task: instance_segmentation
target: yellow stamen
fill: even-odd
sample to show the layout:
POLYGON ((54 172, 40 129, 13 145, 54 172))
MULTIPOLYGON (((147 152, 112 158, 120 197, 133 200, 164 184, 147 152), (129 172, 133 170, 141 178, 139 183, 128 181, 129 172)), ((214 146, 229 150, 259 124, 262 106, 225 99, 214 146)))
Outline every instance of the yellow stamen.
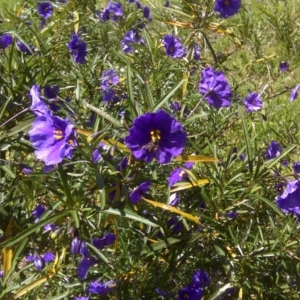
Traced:
POLYGON ((185 173, 185 171, 183 170, 179 173, 179 177, 182 177, 185 173))
POLYGON ((53 133, 53 137, 58 140, 59 140, 63 139, 63 135, 62 131, 58 130, 54 130, 53 133))

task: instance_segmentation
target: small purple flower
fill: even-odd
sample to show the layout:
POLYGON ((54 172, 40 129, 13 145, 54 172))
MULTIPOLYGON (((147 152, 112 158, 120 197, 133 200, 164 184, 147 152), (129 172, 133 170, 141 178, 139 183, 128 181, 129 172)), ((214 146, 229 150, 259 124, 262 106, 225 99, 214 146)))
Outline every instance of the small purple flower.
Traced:
POLYGON ((101 89, 104 91, 111 88, 113 86, 115 86, 119 84, 119 77, 115 70, 111 69, 108 69, 102 73, 101 80, 101 89))
POLYGON ((170 5, 170 1, 167 0, 164 5, 164 7, 169 7, 170 5))
POLYGON ((32 55, 34 53, 34 49, 33 45, 29 44, 27 44, 27 45, 21 42, 17 42, 17 46, 18 50, 22 52, 26 55, 32 55))
POLYGON ((36 251, 34 255, 25 256, 27 257, 25 258, 29 261, 33 261, 34 264, 37 270, 40 271, 45 267, 45 262, 43 258, 42 258, 36 251))
POLYGON ((70 249, 70 253, 74 255, 79 254, 80 252, 81 246, 83 242, 83 241, 76 236, 71 240, 70 249))
POLYGON ((300 161, 296 162, 293 164, 293 169, 295 174, 300 173, 300 161))
POLYGON ((233 219, 237 217, 238 215, 239 214, 233 211, 232 212, 228 212, 226 215, 226 217, 233 219))
POLYGON ((241 0, 216 0, 214 10, 215 12, 219 12, 221 18, 227 18, 237 13, 239 10, 241 6, 241 0))
POLYGON ((111 233, 107 233, 103 238, 94 238, 92 241, 93 245, 97 248, 101 250, 110 245, 114 243, 116 239, 116 235, 111 233))
POLYGON ((163 110, 158 110, 157 112, 144 114, 135 119, 132 126, 129 131, 129 135, 125 137, 125 144, 132 152, 134 157, 139 160, 143 160, 149 163, 155 158, 160 163, 168 163, 175 157, 181 154, 185 146, 187 136, 183 129, 182 125, 178 121, 163 110))
POLYGON ((72 158, 73 150, 77 145, 76 138, 76 133, 74 125, 67 119, 63 119, 56 116, 52 116, 49 112, 42 116, 38 116, 32 125, 32 128, 29 132, 30 140, 35 148, 36 148, 35 153, 36 157, 41 160, 47 165, 51 165, 60 163, 66 157, 70 159, 72 158))
POLYGON ((183 48, 183 46, 180 41, 180 39, 175 38, 175 36, 169 34, 165 36, 164 35, 163 41, 165 49, 167 56, 174 58, 181 58, 185 56, 187 52, 187 48, 183 48))
POLYGON ((52 111, 56 112, 56 111, 60 110, 60 106, 54 103, 57 101, 57 97, 59 92, 59 88, 57 85, 49 86, 51 85, 46 85, 44 88, 44 94, 46 98, 48 98, 50 105, 49 105, 52 111))
POLYGON ((133 205, 135 205, 147 191, 151 185, 151 183, 150 181, 146 181, 141 184, 134 190, 130 193, 130 198, 133 205))
POLYGON ((213 106, 218 109, 222 107, 227 107, 231 105, 231 101, 230 100, 232 96, 231 90, 228 82, 224 74, 219 71, 215 71, 212 67, 208 67, 202 71, 202 78, 199 83, 199 93, 204 95, 205 100, 207 100, 209 104, 213 106))
POLYGON ((53 99, 57 98, 59 91, 59 86, 57 85, 49 86, 51 85, 46 85, 44 88, 44 95, 49 99, 53 99))
POLYGON ((90 300, 90 297, 76 296, 75 295, 75 300, 90 300))
POLYGON ((51 4, 48 2, 40 2, 38 5, 38 9, 37 9, 39 14, 42 18, 46 19, 52 16, 53 12, 53 8, 51 4))
POLYGON ((243 161, 245 160, 246 156, 246 155, 242 153, 242 154, 239 155, 240 160, 243 161))
POLYGON ((208 274, 205 270, 200 270, 200 269, 195 271, 192 277, 192 284, 194 288, 202 288, 209 285, 210 283, 210 278, 208 274))
POLYGON ((121 42, 121 47, 124 53, 127 53, 125 54, 132 52, 133 48, 132 45, 135 44, 140 44, 144 41, 143 40, 140 36, 137 30, 131 30, 126 32, 121 42))
POLYGON ((290 102, 292 102, 298 98, 298 91, 300 87, 300 84, 297 84, 295 88, 291 91, 290 98, 290 102))
POLYGON ((55 256, 54 254, 50 252, 45 252, 47 253, 44 253, 43 257, 45 262, 48 263, 52 262, 53 260, 54 262, 55 256))
POLYGON ((200 56, 201 54, 199 45, 196 43, 194 44, 194 48, 193 59, 196 60, 200 60, 200 56))
POLYGON ((49 110, 46 105, 43 99, 40 95, 40 87, 37 85, 32 85, 31 89, 30 90, 30 94, 29 94, 32 100, 31 109, 33 113, 37 116, 43 116, 48 113, 49 110))
POLYGON ((112 280, 106 282, 105 283, 98 281, 91 282, 88 289, 88 292, 90 292, 94 294, 103 295, 107 295, 110 290, 114 287, 116 286, 116 282, 112 280))
POLYGON ((18 166, 21 170, 22 173, 26 175, 29 175, 33 173, 34 172, 33 168, 32 168, 29 166, 25 164, 20 163, 19 165, 18 163, 18 166))
POLYGON ((178 300, 200 300, 202 297, 203 293, 202 289, 197 289, 187 286, 185 287, 184 287, 178 291, 178 300))
POLYGON ((13 40, 12 36, 9 34, 4 34, 0 36, 0 49, 5 49, 7 48, 12 44, 13 40))
POLYGON ((172 232, 176 234, 180 233, 181 232, 183 228, 183 224, 182 223, 177 216, 174 216, 170 218, 167 222, 167 227, 171 228, 172 232))
POLYGON ((174 206, 175 206, 179 205, 180 201, 180 199, 177 195, 177 193, 174 193, 170 195, 170 200, 169 205, 174 206))
MULTIPOLYGON (((169 176, 168 182, 169 186, 173 186, 176 183, 182 180, 187 178, 187 175, 184 169, 183 168, 179 168, 177 169, 171 173, 170 178, 169 176)), ((187 163, 183 166, 187 169, 191 169, 193 167, 194 163, 187 163)))
POLYGON ((289 66, 289 64, 287 62, 283 61, 281 63, 280 61, 279 68, 281 72, 286 72, 288 70, 289 66))
POLYGON ((104 8, 103 12, 101 12, 98 14, 96 15, 104 22, 111 20, 117 22, 118 22, 120 17, 123 16, 123 11, 122 4, 118 2, 114 2, 110 1, 108 5, 104 8))
POLYGON ((87 46, 86 43, 80 39, 79 35, 73 33, 70 41, 68 45, 69 50, 72 52, 75 63, 81 64, 85 64, 86 62, 87 48, 86 50, 87 46))
POLYGON ((54 165, 50 165, 48 166, 44 166, 42 170, 43 173, 49 173, 55 170, 56 168, 56 166, 54 165))
POLYGON ((281 195, 282 195, 284 191, 283 190, 283 184, 281 183, 277 183, 275 187, 278 194, 281 195))
POLYGON ((265 157, 268 161, 268 159, 272 159, 278 157, 281 153, 282 149, 281 145, 277 142, 275 141, 271 141, 270 146, 269 144, 267 151, 266 149, 265 157))
POLYGON ((257 93, 250 93, 244 100, 244 102, 245 108, 247 112, 253 112, 261 109, 263 106, 262 100, 259 94, 257 93))
POLYGON ((283 194, 277 197, 276 200, 277 206, 285 213, 295 214, 297 217, 299 221, 300 219, 300 184, 298 180, 293 180, 295 181, 289 181, 283 194))
POLYGON ((178 113, 176 112, 180 112, 181 108, 181 105, 178 103, 180 102, 174 101, 170 103, 170 108, 173 114, 178 113))
POLYGON ((90 253, 87 247, 85 242, 82 242, 80 252, 82 254, 83 258, 77 268, 78 274, 78 278, 81 280, 83 280, 86 276, 90 268, 96 263, 96 259, 90 255, 90 253))
POLYGON ((40 204, 30 213, 35 217, 35 218, 34 222, 37 223, 42 215, 46 210, 44 205, 40 204))
POLYGON ((149 8, 150 7, 145 6, 143 9, 143 15, 147 20, 148 18, 149 23, 150 22, 152 21, 151 12, 149 8))
POLYGON ((4 276, 4 270, 2 268, 0 271, 0 278, 3 278, 4 276))

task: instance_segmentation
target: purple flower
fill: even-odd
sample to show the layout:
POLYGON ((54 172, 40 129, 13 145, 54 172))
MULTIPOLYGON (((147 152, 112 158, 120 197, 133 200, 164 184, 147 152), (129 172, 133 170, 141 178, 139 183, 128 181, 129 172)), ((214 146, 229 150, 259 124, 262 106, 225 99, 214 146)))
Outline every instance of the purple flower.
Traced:
POLYGON ((132 45, 135 44, 139 44, 143 42, 143 40, 140 36, 137 30, 131 30, 126 32, 121 42, 121 47, 124 53, 128 53, 132 52, 133 48, 132 45))
POLYGON ((44 88, 44 94, 48 99, 50 103, 50 105, 49 105, 52 111, 56 112, 56 111, 60 110, 60 106, 54 103, 57 101, 58 91, 59 93, 59 87, 57 85, 49 86, 51 85, 46 85, 44 88))
POLYGON ((96 259, 90 255, 90 253, 87 247, 85 242, 82 242, 80 251, 83 256, 83 258, 77 268, 78 274, 78 278, 81 280, 83 280, 86 276, 90 268, 96 263, 96 259))
POLYGON ((35 217, 35 221, 33 222, 37 223, 42 215, 46 210, 44 205, 40 204, 30 213, 35 217))
POLYGON ((196 270, 193 275, 192 278, 192 284, 194 288, 202 288, 209 285, 210 283, 210 278, 208 274, 205 270, 196 270))
POLYGON ((0 272, 0 278, 3 278, 4 276, 4 270, 1 269, 0 272))
POLYGON ((45 266, 45 262, 43 258, 42 258, 36 251, 34 255, 25 256, 27 257, 25 258, 29 261, 33 261, 35 266, 38 271, 41 271, 45 266))
POLYGON ((18 166, 21 170, 22 173, 26 175, 29 175, 33 173, 34 172, 33 168, 32 168, 29 166, 25 164, 20 163, 19 165, 18 163, 18 166))
POLYGON ((84 241, 80 240, 76 235, 71 241, 70 248, 70 253, 74 255, 79 254, 80 252, 81 246, 83 242, 84 241))
POLYGON ((11 45, 13 41, 13 39, 11 35, 7 34, 4 34, 0 36, 0 49, 5 49, 11 45))
POLYGON ((112 280, 106 282, 105 283, 98 281, 91 282, 88 289, 88 292, 90 292, 94 294, 102 295, 106 295, 112 288, 116 286, 116 282, 112 280))
POLYGON ((141 184, 134 190, 130 193, 130 197, 132 204, 134 204, 135 205, 147 191, 151 185, 151 183, 150 181, 146 181, 141 184))
POLYGON ((37 85, 32 85, 31 89, 30 90, 30 94, 29 94, 32 100, 31 109, 33 113, 37 116, 43 116, 49 112, 49 110, 46 105, 43 99, 40 95, 40 87, 37 85))
POLYGON ((114 243, 116 239, 116 235, 111 233, 107 233, 103 238, 94 238, 92 242, 95 247, 101 250, 105 248, 105 247, 110 245, 114 243))
POLYGON ((175 36, 169 34, 165 36, 164 35, 163 41, 165 49, 167 56, 174 58, 181 58, 186 55, 187 49, 188 48, 183 48, 183 46, 180 41, 180 39, 175 38, 175 36))
POLYGON ((164 5, 164 7, 169 7, 170 3, 171 2, 167 0, 164 5))
POLYGON ((170 108, 173 114, 178 113, 176 112, 180 112, 181 108, 181 105, 178 103, 180 102, 174 101, 170 103, 170 108))
POLYGON ((59 86, 55 85, 51 86, 50 85, 46 85, 44 88, 44 95, 49 99, 53 99, 57 98, 57 97, 59 90, 59 86))
POLYGON ((244 102, 245 108, 247 112, 251 112, 256 111, 262 108, 263 106, 263 104, 260 95, 257 93, 250 93, 244 100, 244 102))
POLYGON ((109 3, 101 13, 97 14, 98 17, 104 22, 111 20, 117 22, 122 15, 123 17, 123 13, 122 4, 118 2, 114 2, 110 1, 109 3))
POLYGON ((239 214, 233 211, 232 212, 228 212, 226 215, 226 217, 233 219, 237 217, 238 215, 239 214))
POLYGON ((172 232, 176 234, 181 232, 183 228, 183 224, 182 223, 177 216, 174 216, 170 218, 167 222, 167 227, 171 228, 172 232))
POLYGON ((139 160, 143 160, 149 163, 155 158, 160 163, 168 163, 175 157, 181 154, 185 146, 187 136, 183 129, 182 125, 173 117, 162 110, 158 110, 157 112, 144 114, 135 119, 127 137, 125 137, 125 144, 132 152, 134 157, 139 160))
POLYGON ((149 20, 150 23, 152 21, 151 12, 149 8, 150 7, 145 6, 143 9, 143 16, 147 19, 149 20))
POLYGON ((24 55, 32 55, 34 53, 34 49, 33 45, 29 44, 27 44, 27 45, 21 42, 17 42, 17 46, 18 50, 24 53, 26 54, 24 55))
POLYGON ((278 194, 281 195, 283 194, 283 184, 281 183, 277 183, 275 187, 278 194))
POLYGON ((90 297, 86 297, 80 296, 76 297, 78 296, 75 296, 75 300, 90 300, 90 297))
POLYGON ((300 84, 297 84, 295 88, 291 91, 290 98, 290 102, 292 102, 298 98, 298 91, 300 87, 300 84))
POLYGON ((86 59, 85 57, 87 54, 87 46, 85 42, 80 39, 79 35, 73 33, 70 41, 68 45, 69 50, 72 52, 75 63, 81 64, 85 64, 86 63, 86 59))
POLYGON ((199 83, 199 93, 204 95, 205 100, 207 100, 209 104, 213 106, 218 109, 222 107, 227 107, 231 105, 231 101, 230 100, 232 96, 231 90, 228 82, 224 74, 219 71, 215 71, 212 67, 208 67, 202 71, 202 78, 199 83))
POLYGON ((174 206, 175 206, 179 205, 180 201, 180 199, 181 198, 177 197, 177 193, 174 193, 170 195, 170 200, 169 205, 174 206))
MULTIPOLYGON (((183 168, 179 168, 174 171, 173 171, 169 177, 168 182, 169 186, 171 186, 180 181, 187 178, 187 175, 184 169, 183 168)), ((191 169, 193 167, 194 163, 187 163, 183 166, 187 169, 191 169)))
POLYGON ((185 287, 184 287, 178 291, 178 300, 200 300, 202 297, 203 293, 202 289, 197 289, 187 286, 185 287))
POLYGON ((276 200, 277 206, 285 213, 295 214, 297 217, 299 221, 300 219, 300 183, 297 179, 293 181, 289 181, 283 194, 277 197, 276 200))
POLYGON ((38 116, 32 125, 32 128, 29 132, 30 140, 36 149, 35 154, 37 158, 45 162, 46 165, 51 165, 60 163, 66 157, 70 159, 72 158, 73 150, 77 145, 76 138, 76 133, 74 125, 67 119, 63 119, 56 116, 52 116, 49 112, 42 116, 38 116))
POLYGON ((45 262, 48 263, 52 262, 53 260, 54 262, 55 256, 54 254, 50 252, 45 252, 47 253, 44 253, 43 257, 45 262))
POLYGON ((103 72, 101 78, 101 89, 104 91, 110 90, 112 86, 115 86, 119 84, 119 77, 117 73, 112 69, 110 69, 103 72))
POLYGON ((289 66, 289 64, 287 62, 283 61, 281 63, 280 61, 279 68, 281 72, 286 72, 288 70, 289 66))
POLYGON ((48 166, 44 166, 42 172, 45 173, 49 173, 55 170, 56 168, 56 166, 54 165, 50 165, 48 166))
POLYGON ((42 18, 46 19, 52 16, 53 12, 53 8, 51 4, 48 2, 40 2, 38 5, 38 9, 37 9, 39 14, 42 18))
POLYGON ((237 13, 241 6, 241 0, 216 0, 214 10, 215 12, 219 12, 221 18, 227 18, 237 13))
POLYGON ((267 151, 266 149, 265 158, 268 159, 266 160, 275 158, 279 156, 282 150, 282 149, 281 145, 277 142, 275 141, 271 141, 270 146, 269 144, 267 151))
POLYGON ((194 48, 193 59, 196 60, 200 60, 200 54, 201 56, 200 49, 200 48, 198 44, 196 43, 194 44, 194 48))
POLYGON ((295 174, 298 173, 300 173, 300 161, 296 162, 293 164, 293 169, 295 174))

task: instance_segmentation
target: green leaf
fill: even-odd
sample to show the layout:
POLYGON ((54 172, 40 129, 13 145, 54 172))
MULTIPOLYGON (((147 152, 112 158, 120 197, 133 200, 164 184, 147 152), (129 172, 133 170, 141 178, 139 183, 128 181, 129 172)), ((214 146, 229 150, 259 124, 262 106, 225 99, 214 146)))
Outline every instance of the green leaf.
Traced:
MULTIPOLYGON (((160 226, 138 215, 127 209, 122 210, 120 209, 116 209, 110 208, 107 210, 102 211, 102 213, 115 215, 130 219, 136 221, 140 222, 153 227, 158 227, 160 226)), ((1 243, 0 245, 1 247, 1 243)))
POLYGON ((11 239, 8 240, 1 243, 0 242, 0 247, 7 247, 12 246, 21 241, 36 231, 40 229, 47 224, 52 223, 65 216, 70 215, 70 210, 64 210, 63 212, 57 213, 54 215, 50 217, 45 220, 42 220, 37 223, 33 225, 29 228, 25 230, 11 239))

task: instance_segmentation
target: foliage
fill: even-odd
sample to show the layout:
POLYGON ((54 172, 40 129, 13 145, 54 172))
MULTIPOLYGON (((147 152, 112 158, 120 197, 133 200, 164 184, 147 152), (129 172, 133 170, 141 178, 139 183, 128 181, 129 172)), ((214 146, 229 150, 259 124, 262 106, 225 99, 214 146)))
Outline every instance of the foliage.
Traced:
MULTIPOLYGON (((178 291, 190 284, 196 270, 206 270, 211 282, 203 288, 203 299, 299 299, 299 224, 294 215, 286 215, 277 207, 275 199, 289 180, 299 179, 291 165, 299 160, 300 125, 298 118, 299 100, 290 103, 290 92, 299 82, 299 4, 295 1, 243 1, 238 13, 224 20, 215 12, 213 1, 170 1, 169 8, 158 2, 141 3, 150 7, 152 21, 133 1, 120 0, 124 14, 114 15, 115 7, 110 9, 111 19, 103 21, 101 15, 108 3, 90 0, 52 1, 53 15, 44 19, 39 15, 37 1, 13 1, 8 7, 2 3, 0 31, 13 36, 13 44, 1 50, 0 62, 0 231, 0 267, 5 275, 0 280, 0 299, 73 299, 80 296, 88 296, 92 299, 177 299, 178 291), (32 107, 32 85, 40 86, 40 100, 49 107, 55 103, 61 108, 52 114, 64 120, 68 118, 75 129, 77 144, 71 156, 45 170, 45 162, 37 159, 30 131, 39 113, 32 107), (187 142, 184 151, 167 164, 138 160, 126 142, 138 117, 154 115, 162 109, 170 116, 167 122, 149 130, 150 142, 141 149, 151 151, 166 150, 160 146, 161 131, 175 118, 182 125, 187 135, 187 142), (232 93, 230 107, 215 108, 205 100, 211 91, 199 93, 199 82, 209 66, 226 76, 227 97, 232 93), (244 107, 244 100, 251 92, 260 96, 264 105, 261 110, 249 112, 244 107), (100 296, 88 292, 90 282, 109 282, 108 294, 100 296), (271 141, 278 141, 282 148, 281 154, 267 160, 265 153, 271 141), (69 46, 74 33, 86 44, 86 60, 76 60, 73 55, 85 53, 77 44, 69 46), (84 261, 95 260, 84 279, 78 279, 78 266, 84 261), (46 252, 53 252, 56 258, 39 271, 36 265, 46 252), (74 237, 86 242, 90 257, 80 244, 76 254, 71 243, 74 237), (103 83, 105 70, 113 69, 119 78, 103 83), (44 87, 58 85, 60 91, 53 97, 47 97, 44 87), (31 44, 35 52, 27 54, 19 50, 17 42, 23 42, 27 50, 31 44), (169 187, 168 178, 177 168, 178 182, 169 187), (166 35, 173 43, 171 49, 165 50, 164 39, 166 35), (278 68, 281 61, 289 62, 288 70, 283 72, 278 68), (200 59, 194 59, 195 43, 200 47, 200 59), (139 201, 131 202, 133 190, 139 193, 139 201), (103 248, 97 247, 93 238, 102 238, 103 248), (40 204, 44 207, 43 213, 31 214, 40 204), (117 235, 110 243, 105 240, 107 234, 117 235), (140 185, 150 181, 148 191, 140 185), (124 43, 133 50, 124 53, 124 43), (176 55, 172 55, 173 47, 180 47, 176 55), (25 171, 24 165, 31 167, 33 171, 25 171), (25 258, 33 255, 33 262, 25 258), (174 110, 174 101, 180 108, 174 110)), ((53 136, 60 140, 62 132, 54 132, 53 136)))

